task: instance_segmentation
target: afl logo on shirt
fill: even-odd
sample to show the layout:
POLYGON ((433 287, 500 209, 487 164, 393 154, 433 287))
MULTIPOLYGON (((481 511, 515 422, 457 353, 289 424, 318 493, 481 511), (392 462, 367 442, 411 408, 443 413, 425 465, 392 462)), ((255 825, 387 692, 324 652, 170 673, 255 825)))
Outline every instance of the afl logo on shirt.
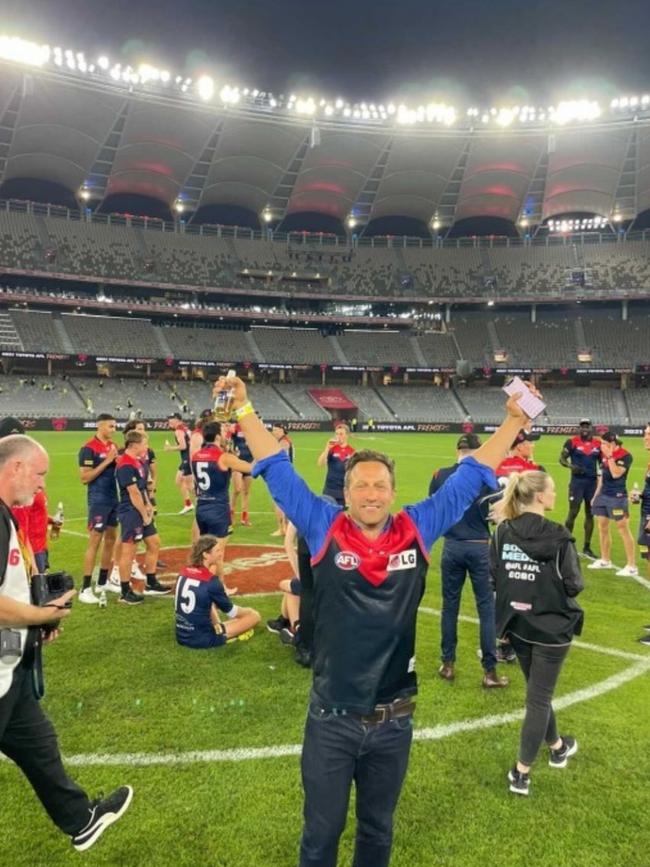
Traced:
POLYGON ((351 571, 357 569, 360 565, 360 559, 354 552, 346 551, 340 551, 335 558, 335 563, 337 567, 345 571, 351 571))
POLYGON ((416 549, 410 549, 399 553, 391 555, 388 562, 387 571, 395 571, 405 569, 410 569, 415 567, 417 563, 416 549))

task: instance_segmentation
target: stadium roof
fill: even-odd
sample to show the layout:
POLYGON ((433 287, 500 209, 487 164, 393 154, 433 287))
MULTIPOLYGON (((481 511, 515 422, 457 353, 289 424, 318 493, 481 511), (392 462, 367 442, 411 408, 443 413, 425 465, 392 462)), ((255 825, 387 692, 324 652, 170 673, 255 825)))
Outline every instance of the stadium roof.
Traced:
POLYGON ((448 226, 467 217, 498 217, 517 222, 524 218, 532 225, 557 215, 585 212, 628 220, 650 207, 650 120, 628 119, 577 126, 493 129, 416 128, 355 126, 302 117, 284 117, 240 107, 205 105, 107 86, 3 63, 0 81, 0 182, 23 177, 59 183, 76 195, 85 188, 94 207, 111 194, 128 193, 152 197, 173 208, 179 201, 188 212, 206 205, 233 205, 266 214, 273 223, 296 212, 316 212, 345 221, 352 213, 361 225, 379 217, 404 216, 448 226))

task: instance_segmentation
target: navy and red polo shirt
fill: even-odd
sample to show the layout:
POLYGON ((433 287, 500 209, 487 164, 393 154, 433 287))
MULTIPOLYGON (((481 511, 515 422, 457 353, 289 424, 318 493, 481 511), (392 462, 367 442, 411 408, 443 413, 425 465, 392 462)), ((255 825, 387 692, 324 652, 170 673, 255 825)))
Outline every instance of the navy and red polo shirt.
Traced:
POLYGON ((135 484, 142 495, 144 502, 148 503, 147 490, 147 472, 142 461, 126 453, 119 455, 116 461, 116 475, 120 496, 120 501, 118 507, 118 513, 134 508, 129 495, 128 488, 135 484))
POLYGON ((376 705, 417 693, 415 669, 415 636, 418 605, 424 591, 429 551, 434 541, 461 518, 484 484, 496 487, 493 471, 467 457, 441 490, 432 496, 389 517, 381 535, 371 540, 342 508, 314 494, 295 471, 283 451, 256 462, 252 475, 262 475, 276 503, 304 538, 311 554, 314 588, 313 695, 324 706, 361 714, 370 713, 376 705))
POLYGON ((616 466, 624 468, 624 473, 618 478, 614 478, 610 471, 608 460, 603 460, 601 495, 610 497, 623 498, 627 496, 626 482, 629 471, 633 461, 633 457, 627 450, 618 445, 613 451, 611 456, 616 466))
POLYGON ((327 472, 324 485, 323 494, 330 496, 339 501, 343 501, 344 495, 343 491, 345 475, 348 460, 356 451, 352 446, 336 443, 329 448, 327 456, 327 472))
POLYGON ((579 436, 574 436, 566 441, 563 448, 570 460, 572 467, 578 468, 583 471, 578 478, 591 479, 596 479, 598 474, 598 468, 601 461, 601 440, 597 437, 586 440, 579 436))

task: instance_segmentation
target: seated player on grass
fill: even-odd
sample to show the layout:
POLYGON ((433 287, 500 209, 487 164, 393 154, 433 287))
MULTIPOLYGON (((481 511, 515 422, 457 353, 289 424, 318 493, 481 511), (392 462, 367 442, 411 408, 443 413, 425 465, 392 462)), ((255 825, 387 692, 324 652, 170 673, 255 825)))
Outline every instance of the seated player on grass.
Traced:
POLYGON ((189 562, 179 576, 176 588, 175 603, 176 639, 179 644, 194 649, 206 649, 221 646, 232 640, 246 640, 252 636, 254 628, 260 621, 260 614, 254 609, 237 606, 231 601, 217 575, 217 571, 222 561, 219 541, 216 536, 202 535, 191 548, 189 562), (226 615, 227 620, 223 622, 219 615, 219 611, 226 615))

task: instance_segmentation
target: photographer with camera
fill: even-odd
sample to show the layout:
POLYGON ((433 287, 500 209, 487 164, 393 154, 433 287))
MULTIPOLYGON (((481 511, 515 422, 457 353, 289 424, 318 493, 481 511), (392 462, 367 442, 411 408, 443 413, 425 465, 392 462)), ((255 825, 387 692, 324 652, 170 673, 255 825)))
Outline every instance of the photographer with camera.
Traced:
POLYGON ((10 435, 0 440, 0 751, 18 765, 29 781, 54 823, 65 833, 71 836, 74 847, 81 852, 93 845, 107 827, 119 818, 129 806, 133 793, 130 786, 121 787, 103 800, 91 802, 85 792, 69 778, 63 766, 54 728, 37 701, 43 691, 40 679, 40 645, 59 636, 59 622, 69 616, 74 588, 56 596, 57 591, 69 585, 69 577, 61 573, 55 576, 36 576, 30 581, 29 561, 10 510, 14 506, 29 505, 37 493, 42 490, 50 462, 47 453, 35 440, 23 435, 10 435))

